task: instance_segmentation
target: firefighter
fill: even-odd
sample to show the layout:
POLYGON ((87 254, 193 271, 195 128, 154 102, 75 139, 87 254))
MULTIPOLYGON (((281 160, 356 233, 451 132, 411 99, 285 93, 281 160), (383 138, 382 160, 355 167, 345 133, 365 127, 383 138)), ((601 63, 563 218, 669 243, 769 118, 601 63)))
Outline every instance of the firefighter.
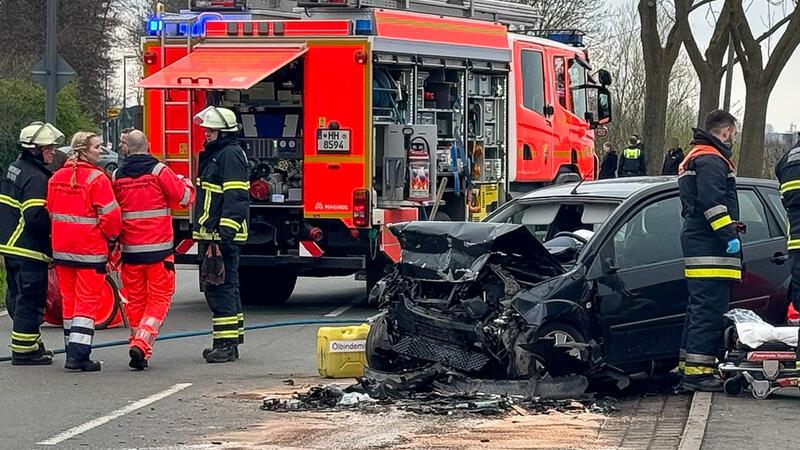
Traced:
MULTIPOLYGON (((789 295, 795 310, 800 311, 800 141, 784 155, 776 166, 775 173, 780 185, 781 196, 783 205, 787 212, 789 221, 787 249, 791 257, 791 281, 789 295)), ((796 366, 800 371, 800 345, 798 345, 796 366)))
POLYGON ((628 141, 629 145, 622 152, 619 159, 618 177, 627 177, 642 176, 646 175, 646 163, 643 149, 641 143, 637 135, 632 135, 628 141))
POLYGON ((48 263, 53 259, 50 244, 50 221, 45 208, 46 204, 47 183, 52 174, 45 165, 52 162, 56 147, 63 142, 64 134, 49 123, 35 122, 22 129, 18 141, 22 148, 20 155, 8 168, 6 175, 0 182, 0 251, 5 261, 7 288, 7 307, 13 323, 11 344, 12 354, 12 365, 51 365, 53 352, 45 349, 40 332, 47 297, 48 279, 48 263))
POLYGON ((122 225, 120 240, 123 264, 121 274, 128 301, 126 312, 130 324, 131 338, 129 347, 130 367, 135 370, 144 370, 152 354, 152 347, 169 309, 175 289, 175 270, 173 252, 173 228, 170 208, 187 208, 194 199, 194 189, 189 181, 177 175, 168 167, 150 154, 148 141, 143 132, 134 129, 127 133, 127 155, 119 169, 112 176, 114 192, 121 209, 122 225))
POLYGON ((199 207, 195 208, 193 238, 201 243, 199 255, 205 257, 209 244, 214 243, 219 245, 224 266, 224 281, 220 284, 204 284, 205 297, 213 316, 213 346, 202 353, 208 363, 230 362, 238 357, 238 346, 244 340, 244 319, 239 292, 238 268, 240 251, 238 246, 244 244, 248 235, 249 201, 249 176, 246 156, 236 137, 239 127, 234 113, 229 109, 209 106, 194 117, 195 122, 205 129, 205 147, 199 158, 197 203, 199 207))
POLYGON ((731 150, 737 133, 735 117, 725 111, 718 110, 709 113, 705 120, 705 130, 695 129, 691 150, 679 167, 679 184, 683 222, 681 238, 689 297, 681 346, 682 388, 691 391, 721 391, 722 383, 714 374, 717 353, 722 344, 724 322, 723 315, 728 309, 731 284, 741 280, 741 243, 738 232, 744 232, 744 226, 738 222, 739 209, 736 190, 735 167, 731 159, 731 150))
POLYGON ((65 165, 54 174, 48 185, 47 205, 52 223, 52 237, 53 257, 57 272, 59 288, 62 296, 65 339, 67 343, 65 368, 69 370, 100 371, 100 363, 90 359, 96 313, 104 286, 109 247, 117 239, 121 225, 120 209, 114 197, 110 179, 95 164, 100 160, 101 150, 99 138, 93 132, 78 132, 72 137, 70 154, 65 165))

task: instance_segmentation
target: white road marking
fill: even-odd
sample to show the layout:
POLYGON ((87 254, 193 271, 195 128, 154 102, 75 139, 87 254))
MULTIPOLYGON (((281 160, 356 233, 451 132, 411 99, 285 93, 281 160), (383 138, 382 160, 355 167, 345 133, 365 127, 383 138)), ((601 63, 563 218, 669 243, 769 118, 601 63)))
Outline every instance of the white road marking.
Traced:
POLYGON ((65 431, 49 439, 36 443, 39 445, 57 445, 64 441, 103 425, 113 420, 135 411, 178 392, 191 386, 193 383, 178 383, 170 388, 130 404, 129 405, 75 427, 65 431))
POLYGON ((679 450, 699 450, 702 445, 712 402, 712 393, 706 392, 694 392, 692 401, 684 432, 679 445, 679 450))
POLYGON ((337 317, 348 310, 352 307, 360 303, 362 299, 361 298, 357 298, 346 304, 340 307, 325 315, 324 317, 333 318, 337 317))

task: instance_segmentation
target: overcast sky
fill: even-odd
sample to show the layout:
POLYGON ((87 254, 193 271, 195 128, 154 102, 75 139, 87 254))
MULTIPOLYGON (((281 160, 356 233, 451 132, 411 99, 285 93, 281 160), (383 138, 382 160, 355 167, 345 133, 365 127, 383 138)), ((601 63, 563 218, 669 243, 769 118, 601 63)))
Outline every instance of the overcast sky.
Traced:
MULTIPOLYGON (((800 128, 800 115, 798 111, 800 104, 800 91, 797 87, 797 79, 800 72, 800 49, 792 57, 784 69, 771 95, 768 112, 767 122, 775 127, 775 130, 781 132, 789 130, 794 122, 800 128)), ((743 0, 747 8, 747 14, 754 36, 759 36, 769 28, 767 21, 771 14, 773 24, 786 16, 781 7, 769 6, 768 0, 743 0)), ((703 7, 692 13, 691 20, 692 30, 700 46, 704 50, 713 32, 713 18, 709 16, 709 7, 703 7)), ((732 111, 743 115, 745 94, 744 82, 738 65, 734 73, 734 80, 732 92, 732 111)), ((607 0, 613 4, 631 5, 632 9, 636 7, 637 0, 607 0)), ((722 0, 718 0, 712 4, 715 9, 719 10, 722 0)), ((779 34, 771 40, 773 48, 777 42, 779 34)), ((767 49, 766 40, 763 47, 767 49)))

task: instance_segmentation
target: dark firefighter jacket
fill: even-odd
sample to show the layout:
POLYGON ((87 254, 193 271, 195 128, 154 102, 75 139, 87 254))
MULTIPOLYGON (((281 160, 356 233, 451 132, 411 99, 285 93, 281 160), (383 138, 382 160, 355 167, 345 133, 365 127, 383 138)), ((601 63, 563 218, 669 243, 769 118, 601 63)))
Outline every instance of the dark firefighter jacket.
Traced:
POLYGON ((202 241, 221 240, 227 242, 231 241, 242 244, 247 240, 248 234, 249 206, 249 178, 246 155, 234 136, 221 134, 217 140, 207 143, 204 150, 199 157, 199 175, 196 181, 197 192, 193 234, 194 239, 202 241))
POLYGON ((646 175, 646 164, 644 152, 640 146, 629 146, 623 150, 619 158, 619 166, 618 175, 619 177, 642 176, 646 175))
POLYGON ((662 168, 661 175, 677 175, 678 173, 679 167, 685 156, 682 149, 679 147, 675 147, 677 148, 670 149, 665 156, 662 168))
POLYGON ((796 146, 785 154, 778 163, 775 169, 775 173, 780 184, 780 191, 784 207, 788 214, 789 221, 788 240, 787 247, 790 252, 795 252, 800 250, 800 141, 796 146))
POLYGON ((731 161, 731 150, 715 137, 705 131, 696 129, 692 149, 681 164, 679 170, 680 175, 678 181, 682 206, 683 223, 681 241, 684 257, 685 277, 724 280, 741 280, 741 254, 730 254, 726 252, 728 241, 738 237, 734 222, 739 220, 739 208, 736 189, 735 167, 731 161))
POLYGON ((0 183, 0 254, 13 257, 21 257, 33 260, 47 262, 52 261, 52 253, 50 235, 50 219, 45 208, 48 181, 52 174, 46 167, 43 160, 24 149, 17 160, 10 164, 5 176, 0 183))

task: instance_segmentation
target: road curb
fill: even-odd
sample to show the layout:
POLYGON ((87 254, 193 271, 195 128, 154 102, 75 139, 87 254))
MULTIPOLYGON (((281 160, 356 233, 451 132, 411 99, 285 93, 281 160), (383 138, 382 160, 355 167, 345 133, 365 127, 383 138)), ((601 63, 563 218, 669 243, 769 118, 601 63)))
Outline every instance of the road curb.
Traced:
POLYGON ((712 402, 712 393, 706 392, 694 392, 689 413, 682 437, 678 449, 681 450, 700 450, 705 432, 712 402))

